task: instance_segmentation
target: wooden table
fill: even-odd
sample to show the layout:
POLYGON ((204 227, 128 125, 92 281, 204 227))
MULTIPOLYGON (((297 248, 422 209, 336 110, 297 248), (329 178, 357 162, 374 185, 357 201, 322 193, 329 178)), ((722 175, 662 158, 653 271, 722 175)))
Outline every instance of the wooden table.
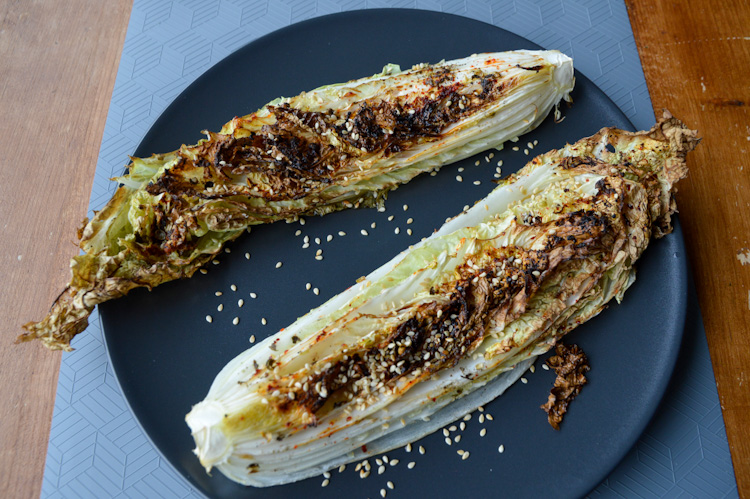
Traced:
MULTIPOLYGON (((11 345, 23 322, 40 318, 68 279, 68 259, 77 252, 73 236, 87 206, 101 138, 133 0, 70 0, 63 2, 12 0, 0 3, 0 246, 0 275, 6 276, 0 311, 5 323, 0 371, 0 497, 38 497, 41 486, 61 354, 48 352, 37 344, 11 345)), ((750 4, 735 0, 662 2, 627 0, 631 21, 655 110, 667 108, 703 135, 703 144, 689 157, 690 177, 680 184, 679 205, 703 315, 740 494, 750 498, 750 264, 743 265, 741 255, 750 255, 750 121, 747 110, 750 105, 750 30, 750 4)))

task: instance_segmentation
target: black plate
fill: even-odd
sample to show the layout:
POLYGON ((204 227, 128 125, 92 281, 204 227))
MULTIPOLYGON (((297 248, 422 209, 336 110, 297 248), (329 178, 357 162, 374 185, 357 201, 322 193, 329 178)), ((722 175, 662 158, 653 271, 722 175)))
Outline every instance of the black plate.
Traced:
MULTIPOLYGON (((142 289, 100 307, 110 360, 130 408, 157 449, 194 486, 213 497, 376 497, 389 479, 397 486, 387 497, 544 496, 581 496, 599 484, 634 444, 657 407, 674 366, 685 318, 686 276, 683 242, 679 225, 671 236, 653 243, 638 266, 639 278, 621 305, 614 305, 569 336, 590 355, 590 383, 575 402, 559 433, 551 429, 539 407, 545 401, 554 376, 541 368, 486 407, 495 419, 480 425, 477 413, 469 422, 459 445, 447 446, 440 431, 422 440, 426 455, 398 450, 388 454, 401 463, 362 481, 350 465, 344 473, 334 472, 329 487, 321 488, 322 477, 270 489, 245 488, 229 481, 217 471, 209 478, 192 453, 193 443, 183 417, 206 393, 217 372, 231 359, 248 347, 250 334, 260 339, 282 328, 434 230, 468 204, 487 195, 498 159, 504 160, 503 174, 513 172, 531 158, 522 153, 528 141, 539 140, 534 152, 543 152, 594 133, 603 125, 633 129, 626 117, 596 86, 578 72, 573 107, 563 109, 565 120, 557 125, 550 119, 518 142, 519 152, 507 147, 487 163, 485 153, 442 169, 437 176, 424 175, 389 195, 386 212, 351 210, 309 220, 306 225, 280 223, 258 228, 231 245, 231 254, 221 254, 219 266, 208 265, 209 274, 161 286, 150 293, 142 289), (297 231, 323 239, 324 261, 314 260, 316 244, 303 251, 297 231), (471 458, 463 462, 455 451, 460 448, 471 451, 471 458), (304 288, 306 281, 321 289, 319 297, 304 288), (455 180, 459 166, 464 168, 462 184, 455 180), (413 459, 417 466, 409 471, 405 465, 413 459), (487 436, 479 438, 480 428, 487 428, 487 436)), ((491 25, 456 16, 416 10, 367 10, 331 15, 297 24, 258 39, 217 64, 186 89, 156 122, 134 154, 139 156, 176 149, 182 142, 195 143, 202 128, 216 129, 233 116, 249 113, 279 95, 292 95, 318 86, 374 74, 387 62, 409 65, 461 57, 472 53, 538 47, 526 40, 491 25)))

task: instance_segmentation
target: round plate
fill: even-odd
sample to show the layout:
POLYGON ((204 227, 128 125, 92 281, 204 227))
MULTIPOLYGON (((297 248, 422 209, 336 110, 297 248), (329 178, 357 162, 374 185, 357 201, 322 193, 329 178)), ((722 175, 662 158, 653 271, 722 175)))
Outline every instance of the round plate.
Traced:
MULTIPOLYGON (((578 343, 589 356, 592 368, 587 386, 572 405, 559 432, 552 429, 539 406, 545 402, 555 375, 542 369, 526 374, 527 384, 517 383, 485 409, 495 417, 480 424, 477 412, 467 424, 460 443, 447 446, 440 431, 420 441, 427 453, 399 449, 388 454, 401 462, 363 480, 351 465, 342 473, 334 472, 327 488, 321 488, 322 477, 262 490, 235 485, 217 471, 207 475, 192 452, 194 445, 183 416, 203 397, 223 365, 249 346, 251 334, 260 341, 339 292, 433 230, 490 191, 498 160, 503 160, 503 175, 516 171, 534 155, 593 134, 604 125, 633 129, 621 111, 597 88, 579 73, 571 107, 563 106, 564 121, 556 124, 549 118, 536 130, 500 151, 487 152, 444 168, 435 176, 423 175, 390 194, 383 214, 373 209, 350 210, 308 219, 306 225, 279 223, 255 228, 230 246, 231 254, 222 254, 206 274, 160 286, 151 292, 139 288, 125 298, 102 304, 100 311, 111 363, 131 410, 157 449, 193 486, 214 497, 376 497, 389 479, 397 487, 387 497, 500 495, 518 497, 581 496, 600 483, 637 440, 660 401, 673 368, 683 329, 686 298, 686 261, 673 256, 684 251, 680 229, 652 245, 638 264, 639 278, 623 300, 572 333, 566 341, 578 343), (456 450, 469 450, 471 458, 462 461, 456 450), (301 249, 304 234, 313 241, 309 249, 301 249), (316 248, 323 248, 324 261, 314 260, 316 248), (305 289, 308 282, 320 290, 319 296, 305 289), (528 142, 536 140, 539 144, 525 156, 528 142), (455 180, 460 168, 463 182, 455 180)), ((233 116, 250 113, 279 95, 291 95, 323 85, 375 74, 389 61, 407 67, 417 63, 459 58, 477 52, 538 48, 533 43, 496 27, 461 17, 425 11, 388 9, 347 12, 306 21, 262 37, 215 65, 183 92, 153 126, 136 151, 137 157, 167 151, 198 140, 202 129, 216 130, 233 116)))

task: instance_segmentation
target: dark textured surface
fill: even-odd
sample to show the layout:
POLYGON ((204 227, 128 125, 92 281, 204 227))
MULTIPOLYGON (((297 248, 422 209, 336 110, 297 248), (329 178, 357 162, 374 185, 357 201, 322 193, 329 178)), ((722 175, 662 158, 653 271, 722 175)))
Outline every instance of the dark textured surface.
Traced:
MULTIPOLYGON (((419 208, 413 199, 434 194, 431 182, 454 178, 456 164, 434 178, 423 178, 392 194, 386 213, 352 211, 329 216, 332 222, 369 228, 371 236, 363 239, 356 229, 324 246, 325 261, 316 263, 308 249, 304 271, 311 278, 301 280, 289 262, 276 272, 273 237, 290 238, 297 226, 278 225, 246 236, 211 274, 171 286, 205 286, 204 295, 191 321, 195 328, 183 333, 200 335, 208 351, 227 360, 235 354, 216 342, 222 331, 231 331, 241 349, 248 345, 247 336, 276 330, 352 282, 350 277, 365 273, 392 256, 373 243, 391 236, 394 223, 401 227, 401 247, 408 245, 401 203, 408 202, 416 237, 429 233, 428 223, 439 225, 444 217, 431 217, 440 208, 453 215, 466 203, 441 193, 439 202, 419 208), (258 291, 270 274, 295 285, 290 294, 262 295, 252 302, 248 292, 258 291), (219 278, 237 270, 237 294, 223 288, 225 310, 219 315, 213 291, 230 282, 219 278), (303 289, 307 280, 322 288, 320 298, 303 289), (240 257, 245 243, 254 256, 249 262, 240 257), (213 329, 202 319, 207 312, 214 316, 213 329), (231 326, 231 318, 242 312, 240 326, 231 326), (362 243, 354 260, 349 249, 356 243, 362 243), (245 306, 237 311, 238 295, 245 299, 245 306), (261 327, 260 316, 268 316, 269 326, 261 327), (389 213, 397 216, 393 224, 384 220, 389 213), (378 221, 376 230, 370 229, 370 221, 378 221)), ((104 179, 121 169, 123 155, 131 152, 161 108, 212 62, 256 36, 293 21, 331 10, 321 4, 311 11, 301 3, 267 5, 263 2, 223 3, 214 9, 183 2, 166 4, 142 1, 135 4, 100 159, 101 176, 95 183, 91 206, 100 206, 109 196, 110 185, 104 179)), ((104 354, 97 321, 75 342, 76 353, 64 357, 42 496, 79 496, 178 497, 196 494, 155 452, 133 420, 123 402, 104 354)), ((699 319, 691 315, 680 360, 687 369, 675 378, 661 409, 635 448, 593 495, 616 496, 700 495, 723 496, 735 489, 708 353, 699 319)), ((577 66, 594 78, 640 128, 650 125, 650 108, 623 5, 618 4, 562 2, 562 11, 550 2, 517 5, 513 2, 469 3, 462 6, 436 3, 436 7, 493 22, 527 36, 549 48, 560 48, 575 57, 577 66), (554 16, 538 16, 542 12, 554 12, 554 16), (585 30, 593 21, 597 29, 585 30), (584 24, 569 24, 575 18, 584 24)), ((422 483, 434 482, 449 493, 451 487, 472 488, 464 471, 493 469, 493 484, 502 483, 503 473, 518 473, 518 449, 535 442, 519 441, 515 416, 493 404, 494 422, 484 423, 489 435, 480 440, 476 414, 464 434, 461 447, 472 451, 472 459, 463 461, 437 437, 429 445, 426 457, 397 451, 406 480, 396 479, 395 469, 364 481, 355 478, 351 465, 343 475, 334 474, 328 489, 312 479, 298 490, 307 495, 353 482, 363 497, 374 497, 390 478, 398 489, 388 495, 416 492, 422 483), (438 476, 428 464, 441 452, 449 466, 438 476), (408 472, 402 467, 412 459, 418 464, 408 472), (495 449, 500 442, 508 448, 501 456, 495 449)), ((532 392, 542 392, 520 417, 520 424, 536 417, 545 430, 544 414, 535 407, 542 403, 554 376, 538 369, 526 385, 516 384, 501 401, 528 399, 532 392)), ((384 55, 376 60, 355 60, 347 73, 315 82, 290 81, 291 91, 278 90, 248 98, 247 105, 256 107, 280 93, 294 93, 309 86, 373 73, 382 66, 384 55)), ((570 419, 557 438, 577 439, 572 429, 585 417, 596 417, 608 407, 590 407, 583 397, 573 405, 570 419)), ((613 307, 576 334, 587 351, 595 353, 601 332, 596 324, 629 304, 613 307)), ((202 361, 182 363, 175 379, 152 379, 153 386, 172 388, 201 370, 202 361)), ((608 432, 580 455, 584 458, 613 452, 608 432)), ((190 124, 177 141, 194 141, 200 128, 218 126, 228 118, 222 115, 215 123, 190 124)), ((308 222, 304 229, 312 237, 328 234, 326 218, 308 222)), ((482 167, 469 162, 463 174, 467 181, 480 178, 480 170, 492 176, 481 156, 482 167)), ((223 361, 200 374, 203 386, 195 388, 201 398, 223 361)), ((153 365, 181 354, 170 344, 164 352, 151 353, 153 365)), ((529 158, 507 151, 504 171, 508 172, 529 158)), ((583 393, 606 380, 593 357, 592 383, 583 393)), ((491 188, 486 182, 467 191, 476 200, 491 188)), ((180 420, 173 426, 177 441, 184 441, 187 432, 179 435, 185 408, 179 408, 180 420)), ((560 145, 540 139, 539 152, 560 145)), ((561 465, 581 459, 577 454, 560 458, 561 465)), ((669 255, 668 241, 660 241, 650 253, 659 252, 660 244, 669 255)), ((130 330, 129 342, 149 330, 130 330)), ((160 398, 154 401, 169 412, 171 404, 160 398)), ((196 461, 190 454, 184 463, 195 468, 196 461)), ((132 299, 152 301, 147 292, 132 299)), ((611 366, 630 361, 621 355, 611 366)), ((625 395, 638 403, 638 392, 625 395)), ((297 253, 302 240, 291 241, 297 253)), ((573 475, 573 485, 580 484, 580 476, 573 475)), ((230 115, 246 112, 232 107, 230 115)), ((525 474, 531 487, 535 477, 525 474)), ((404 64, 422 60, 392 61, 404 64)))

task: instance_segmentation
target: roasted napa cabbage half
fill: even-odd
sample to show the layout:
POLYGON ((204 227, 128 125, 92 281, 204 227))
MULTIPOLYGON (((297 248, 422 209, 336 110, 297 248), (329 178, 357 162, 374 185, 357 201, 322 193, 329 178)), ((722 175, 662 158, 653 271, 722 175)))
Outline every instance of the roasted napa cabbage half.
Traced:
POLYGON ((121 185, 107 205, 79 230, 81 254, 71 260, 72 279, 41 322, 26 324, 20 342, 39 338, 48 348, 70 350, 70 340, 85 328, 94 305, 122 296, 135 287, 153 287, 173 279, 188 277, 217 254, 225 243, 238 237, 249 226, 281 220, 293 221, 304 215, 321 215, 344 208, 379 205, 388 191, 420 174, 502 144, 536 127, 562 99, 568 99, 574 85, 572 59, 556 51, 520 51, 482 54, 432 65, 421 64, 403 72, 396 64, 371 77, 323 87, 289 98, 276 99, 253 114, 231 120, 217 133, 207 132, 207 138, 169 153, 133 159, 126 174, 116 179, 121 185))
POLYGON ((233 481, 255 486, 268 486, 304 479, 351 461, 399 447, 430 433, 501 394, 540 355, 578 325, 599 313, 613 297, 619 301, 635 278, 634 264, 651 240, 671 231, 674 184, 686 175, 685 154, 698 143, 695 133, 667 114, 651 131, 633 133, 607 128, 572 145, 538 156, 472 207, 451 220, 430 237, 402 253, 352 287, 232 360, 218 375, 205 398, 185 417, 196 443, 195 452, 206 470, 217 468, 233 481))

